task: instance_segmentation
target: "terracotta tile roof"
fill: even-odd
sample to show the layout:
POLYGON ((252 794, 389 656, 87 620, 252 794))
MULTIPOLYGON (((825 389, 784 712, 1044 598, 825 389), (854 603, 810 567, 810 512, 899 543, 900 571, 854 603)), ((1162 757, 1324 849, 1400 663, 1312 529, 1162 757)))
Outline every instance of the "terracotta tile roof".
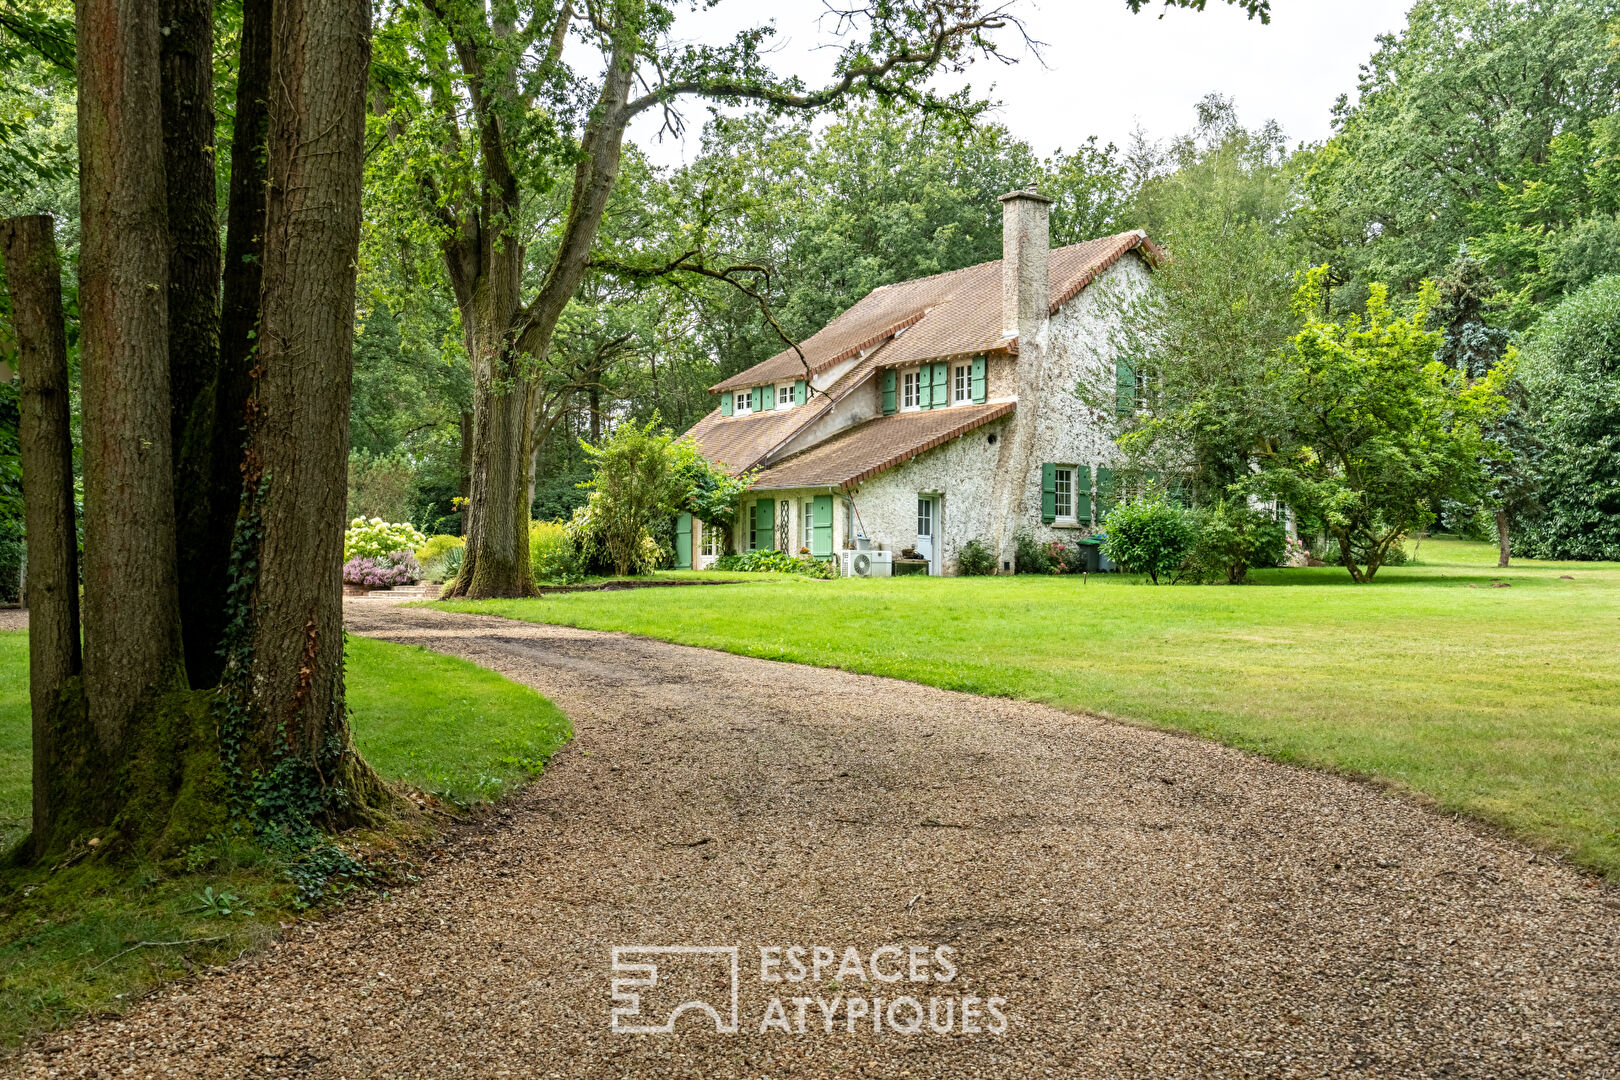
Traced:
POLYGON ((914 412, 896 413, 867 421, 764 469, 753 486, 754 491, 814 487, 840 487, 856 484, 969 431, 1014 412, 1016 402, 1001 402, 914 412))
MULTIPOLYGON (((882 365, 889 366, 991 351, 1016 351, 1016 340, 1001 339, 1001 259, 960 270, 877 288, 800 345, 812 372, 818 372, 904 332, 887 352, 882 365)), ((1126 253, 1141 247, 1149 260, 1158 260, 1158 249, 1138 230, 1052 250, 1050 258, 1051 308, 1053 313, 1126 253)), ((715 384, 711 390, 741 389, 769 382, 803 376, 804 366, 791 348, 739 374, 715 384)))
POLYGON ((735 475, 753 468, 805 426, 818 418, 870 375, 883 349, 879 348, 853 367, 823 392, 815 395, 805 405, 786 410, 726 417, 717 408, 688 430, 687 436, 693 439, 705 457, 722 465, 735 475))
POLYGON ((686 432, 706 458, 721 465, 734 474, 746 471, 808 421, 821 414, 825 406, 807 405, 786 410, 724 418, 717 408, 686 432))

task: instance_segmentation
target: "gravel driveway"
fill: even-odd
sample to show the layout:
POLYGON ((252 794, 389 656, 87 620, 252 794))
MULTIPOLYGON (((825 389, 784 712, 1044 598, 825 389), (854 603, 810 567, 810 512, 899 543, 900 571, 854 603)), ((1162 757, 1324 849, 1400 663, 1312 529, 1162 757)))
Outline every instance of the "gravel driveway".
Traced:
POLYGON ((20 1064, 38 1075, 285 1077, 1482 1077, 1620 1076, 1620 895, 1513 844, 1351 782, 1262 762, 1208 743, 1016 703, 610 635, 360 602, 349 606, 350 630, 467 657, 539 689, 573 717, 579 736, 538 783, 457 836, 414 888, 297 930, 269 951, 151 998, 129 1013, 36 1043, 20 1064), (672 1035, 613 1033, 609 1023, 659 1025, 682 1000, 705 1000, 728 1027, 730 952, 619 955, 662 969, 636 1009, 609 996, 614 946, 737 946, 737 1032, 722 1034, 700 1008, 681 1012, 672 1035), (775 963, 761 982, 761 947, 775 963))

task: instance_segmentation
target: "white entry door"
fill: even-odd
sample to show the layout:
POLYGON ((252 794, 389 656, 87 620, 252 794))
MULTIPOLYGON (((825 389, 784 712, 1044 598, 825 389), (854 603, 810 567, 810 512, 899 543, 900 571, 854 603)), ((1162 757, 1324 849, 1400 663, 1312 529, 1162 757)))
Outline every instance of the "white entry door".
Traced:
POLYGON ((919 555, 930 563, 929 574, 934 573, 937 525, 937 502, 933 496, 919 496, 918 504, 916 549, 919 555))

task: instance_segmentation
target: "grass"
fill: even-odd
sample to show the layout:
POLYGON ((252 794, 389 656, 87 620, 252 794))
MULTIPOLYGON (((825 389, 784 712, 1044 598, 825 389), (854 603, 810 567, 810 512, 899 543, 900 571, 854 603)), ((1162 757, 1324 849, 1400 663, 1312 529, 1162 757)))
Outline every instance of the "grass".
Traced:
POLYGON ((961 691, 1031 700, 1202 735, 1278 760, 1373 778, 1417 794, 1443 810, 1469 813, 1620 880, 1620 564, 1522 562, 1498 572, 1494 546, 1432 538, 1422 543, 1417 565, 1382 569, 1372 585, 1355 586, 1341 567, 1264 571, 1245 587, 1152 586, 1134 577, 841 580, 826 583, 785 577, 716 589, 677 589, 554 595, 529 600, 446 603, 449 609, 643 635, 742 654, 889 676, 961 691))
MULTIPOLYGON (((52 874, 40 869, 8 870, 0 880, 0 1046, 15 1046, 26 1034, 66 1023, 88 1011, 114 1011, 158 984, 202 965, 223 962, 275 936, 279 922, 296 918, 295 889, 286 878, 287 863, 246 839, 220 836, 189 851, 182 866, 108 867, 86 860, 52 874)), ((463 806, 498 796, 538 770, 571 733, 567 717, 534 691, 470 663, 407 646, 354 637, 348 642, 348 692, 357 746, 379 772, 463 806)), ((0 838, 8 847, 26 832, 30 794, 30 752, 26 631, 0 632, 0 838)))
POLYGON ((570 736, 569 722, 561 712, 534 691, 469 662, 414 647, 351 636, 348 643, 348 700, 354 712, 355 741, 363 756, 385 776, 440 795, 460 805, 491 800, 541 769, 549 755, 570 736))

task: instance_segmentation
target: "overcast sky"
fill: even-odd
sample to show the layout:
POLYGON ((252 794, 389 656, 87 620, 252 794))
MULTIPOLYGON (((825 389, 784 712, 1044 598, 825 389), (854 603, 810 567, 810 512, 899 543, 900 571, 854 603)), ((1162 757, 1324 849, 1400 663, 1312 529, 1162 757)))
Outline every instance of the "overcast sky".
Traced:
MULTIPOLYGON (((1233 97, 1245 124, 1277 119, 1292 143, 1321 140, 1331 133, 1331 107, 1340 93, 1354 94, 1359 65, 1371 54, 1378 34, 1400 29, 1412 0, 1273 0, 1272 23, 1263 26, 1217 0, 1204 12, 1174 10, 1131 15, 1123 0, 1024 0, 1019 5, 1031 35, 1042 42, 1045 65, 1025 54, 1013 68, 975 63, 967 78, 978 92, 1002 103, 995 117, 1043 155, 1076 145, 1092 134, 1123 147, 1138 123, 1156 139, 1188 130, 1193 124, 1193 103, 1212 91, 1233 97)), ((773 20, 777 30, 776 70, 799 75, 814 84, 825 81, 832 63, 830 23, 821 22, 824 0, 724 0, 711 11, 683 14, 676 26, 680 38, 715 44, 764 19, 773 20)), ((652 140, 660 120, 647 113, 632 129, 632 136, 662 164, 675 165, 697 153, 704 110, 687 106, 686 117, 691 127, 684 142, 652 140)))

